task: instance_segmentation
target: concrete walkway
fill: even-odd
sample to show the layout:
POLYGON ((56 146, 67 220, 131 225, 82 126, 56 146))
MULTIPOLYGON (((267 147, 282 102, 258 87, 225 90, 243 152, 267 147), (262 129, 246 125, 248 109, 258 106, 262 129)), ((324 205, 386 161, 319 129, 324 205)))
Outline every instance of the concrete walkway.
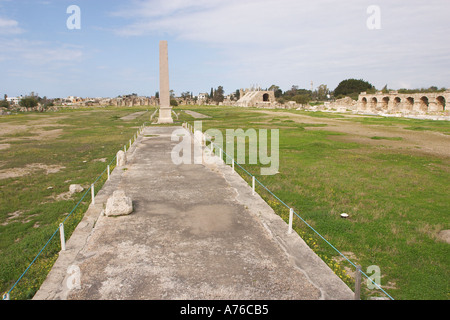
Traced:
POLYGON ((91 206, 67 244, 67 250, 61 254, 49 275, 34 299, 235 299, 353 299, 353 293, 309 248, 296 233, 287 234, 287 226, 258 195, 252 195, 252 190, 242 178, 217 158, 215 164, 173 164, 170 154, 177 142, 171 142, 171 134, 175 127, 147 127, 144 133, 127 153, 128 161, 126 167, 117 167, 96 198, 96 204, 91 206), (118 217, 107 217, 100 214, 108 197, 120 187, 133 199, 134 211, 131 215, 118 217))

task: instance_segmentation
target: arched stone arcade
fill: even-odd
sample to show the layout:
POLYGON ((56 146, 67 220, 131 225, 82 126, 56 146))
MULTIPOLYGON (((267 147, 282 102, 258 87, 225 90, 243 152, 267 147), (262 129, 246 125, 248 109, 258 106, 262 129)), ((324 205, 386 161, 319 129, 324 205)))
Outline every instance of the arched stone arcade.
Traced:
POLYGON ((448 109, 447 102, 450 98, 450 91, 448 90, 444 92, 421 93, 413 94, 400 94, 394 91, 394 92, 385 93, 379 92, 375 94, 368 94, 364 92, 359 95, 357 106, 357 110, 361 111, 379 113, 388 113, 419 114, 445 114, 450 113, 448 109))

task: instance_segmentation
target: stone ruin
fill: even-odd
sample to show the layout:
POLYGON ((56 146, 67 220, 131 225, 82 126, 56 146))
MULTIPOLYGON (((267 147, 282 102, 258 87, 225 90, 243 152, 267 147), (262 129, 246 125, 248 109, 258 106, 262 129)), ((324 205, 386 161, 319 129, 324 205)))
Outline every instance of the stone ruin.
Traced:
POLYGON ((236 103, 237 106, 246 107, 273 107, 277 103, 275 98, 274 91, 265 91, 258 89, 245 89, 247 90, 240 89, 240 99, 236 103))
POLYGON ((395 91, 391 91, 388 93, 378 92, 374 94, 367 94, 366 92, 362 92, 359 96, 356 106, 356 111, 363 112, 393 114, 422 115, 450 115, 449 107, 447 103, 450 99, 450 90, 442 92, 421 93, 407 94, 400 94, 395 91))

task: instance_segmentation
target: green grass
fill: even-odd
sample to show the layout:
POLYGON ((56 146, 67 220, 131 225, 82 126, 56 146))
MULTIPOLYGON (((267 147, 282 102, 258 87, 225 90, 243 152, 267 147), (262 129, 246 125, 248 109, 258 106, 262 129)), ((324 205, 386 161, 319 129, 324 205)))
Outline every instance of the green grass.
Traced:
MULTIPOLYGON (((204 106, 192 107, 180 106, 176 111, 188 109, 208 115, 213 118, 201 119, 204 130, 215 127, 225 133, 225 129, 280 129, 280 173, 270 176, 260 176, 260 165, 241 165, 272 191, 333 245, 366 271, 368 266, 377 265, 381 270, 381 286, 396 299, 449 299, 449 244, 439 241, 436 236, 440 230, 450 229, 448 191, 449 171, 449 159, 408 153, 408 149, 380 148, 364 142, 355 143, 336 141, 332 126, 294 122, 288 116, 292 113, 319 118, 339 118, 348 121, 356 121, 368 126, 398 126, 408 131, 410 127, 421 127, 444 133, 450 132, 449 122, 377 117, 346 118, 342 115, 291 110, 287 111, 279 110, 276 117, 264 114, 260 109, 204 106), (339 218, 342 211, 350 214, 348 219, 339 218), (322 127, 322 130, 308 130, 309 127, 322 127)), ((54 197, 68 191, 69 184, 78 183, 88 187, 129 140, 144 121, 148 121, 153 109, 143 116, 132 121, 121 121, 120 117, 146 108, 113 108, 97 109, 88 108, 50 113, 30 113, 0 118, 0 124, 32 125, 34 121, 49 120, 49 124, 39 129, 48 130, 63 129, 58 137, 42 140, 34 140, 32 127, 16 135, 0 136, 0 143, 10 143, 11 148, 0 150, 0 170, 25 167, 29 164, 36 163, 65 167, 58 172, 47 175, 44 170, 37 170, 26 176, 0 180, 0 290, 8 291, 85 192, 78 194, 71 199, 56 201, 54 197), (12 213, 18 211, 21 215, 8 220, 12 213), (106 163, 93 160, 106 158, 106 163)), ((57 234, 12 292, 11 299, 27 299, 32 297, 55 261, 59 250, 59 235, 57 234)), ((338 254, 299 219, 294 218, 294 228, 315 252, 353 289, 353 280, 346 270, 354 268, 348 263, 340 261, 338 254)), ((65 224, 66 233, 71 233, 91 202, 89 193, 65 224)), ((261 187, 257 185, 257 191, 286 222, 289 210, 261 187)), ((375 290, 368 290, 363 284, 363 297, 384 296, 375 290)), ((187 121, 193 125, 194 118, 181 111, 178 122, 187 121)), ((251 184, 251 178, 236 165, 236 170, 251 184)), ((97 192, 106 178, 103 176, 96 185, 97 192)), ((377 140, 394 139, 380 136, 370 138, 377 140)))
MULTIPOLYGON (((110 108, 102 109, 87 108, 76 110, 66 110, 54 113, 31 113, 0 117, 0 124, 26 125, 30 127, 24 132, 0 136, 1 143, 11 143, 11 148, 0 150, 0 170, 17 170, 31 164, 44 164, 48 166, 58 166, 62 169, 55 173, 47 174, 45 170, 35 170, 24 176, 0 180, 0 290, 4 292, 8 291, 55 232, 59 225, 87 191, 77 194, 67 200, 57 200, 56 196, 67 192, 70 184, 81 184, 86 190, 105 169, 115 156, 136 132, 138 127, 148 120, 149 113, 131 121, 122 121, 120 117, 138 111, 146 110, 143 108, 110 108), (33 125, 34 121, 49 122, 48 126, 37 128, 44 131, 62 129, 61 134, 53 138, 38 139, 34 133, 33 125), (12 218, 13 212, 19 212, 18 217, 12 218), (97 161, 104 158, 107 162, 97 161)), ((60 249, 59 232, 52 240, 11 293, 11 299, 29 299, 34 295, 56 259, 60 249)), ((78 207, 65 222, 65 230, 67 237, 71 234, 89 206, 91 200, 90 190, 78 207)), ((97 192, 106 180, 106 173, 94 185, 97 192)), ((111 169, 116 165, 113 161, 111 169)))
MULTIPOLYGON (((325 130, 304 130, 305 126, 291 127, 284 117, 290 113, 282 113, 277 117, 267 116, 255 110, 228 108, 203 107, 191 109, 214 117, 203 121, 203 130, 210 128, 239 128, 246 129, 278 128, 280 132, 280 173, 272 176, 259 176, 260 165, 241 165, 295 211, 337 249, 353 257, 352 262, 362 265, 364 273, 371 264, 381 268, 381 285, 394 299, 449 299, 450 245, 437 239, 437 233, 441 230, 450 229, 448 191, 450 176, 449 159, 412 154, 407 150, 381 149, 362 142, 358 143, 338 142, 329 138, 339 133, 332 132, 332 127, 324 127, 325 130), (339 218, 342 212, 350 214, 348 219, 339 218)), ((339 254, 296 217, 294 228, 319 256, 353 289, 353 280, 344 269, 355 269, 347 262, 338 262, 339 254)), ((407 127, 405 122, 428 127, 441 132, 447 132, 450 128, 450 123, 403 119, 375 118, 356 120, 366 125, 398 125, 407 127)), ((282 218, 288 220, 288 209, 261 187, 257 187, 258 191, 282 218)), ((380 296, 385 294, 367 288, 363 277, 363 297, 380 296)), ((252 179, 236 165, 236 169, 250 185, 252 179)), ((394 137, 372 137, 373 139, 401 140, 394 137)), ((317 113, 305 113, 305 116, 317 116, 317 113)))
POLYGON ((400 137, 386 137, 374 136, 369 139, 378 140, 383 140, 400 141, 404 139, 400 137))

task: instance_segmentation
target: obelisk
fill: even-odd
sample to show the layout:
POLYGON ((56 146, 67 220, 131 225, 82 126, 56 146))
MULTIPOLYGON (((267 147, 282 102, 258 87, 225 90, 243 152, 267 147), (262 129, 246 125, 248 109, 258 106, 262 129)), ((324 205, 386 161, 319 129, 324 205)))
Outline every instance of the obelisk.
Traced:
POLYGON ((172 114, 171 116, 172 109, 170 105, 170 100, 169 77, 168 52, 168 45, 166 40, 162 40, 159 44, 160 64, 160 90, 159 94, 160 106, 159 114, 158 123, 173 123, 172 114))

